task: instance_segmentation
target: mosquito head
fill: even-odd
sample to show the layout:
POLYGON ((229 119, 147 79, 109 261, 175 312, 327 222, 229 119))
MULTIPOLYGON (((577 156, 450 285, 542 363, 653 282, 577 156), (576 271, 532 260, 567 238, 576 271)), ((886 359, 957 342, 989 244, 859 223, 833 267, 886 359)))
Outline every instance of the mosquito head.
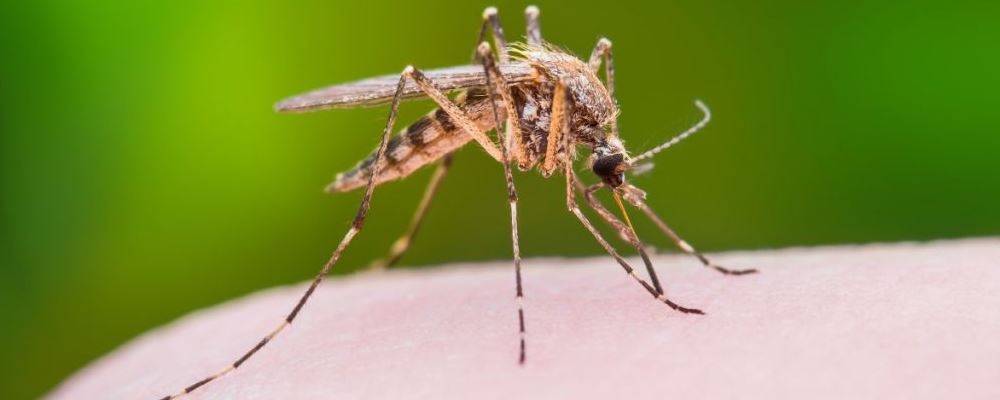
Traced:
POLYGON ((594 151, 591 157, 591 169, 603 182, 613 188, 617 188, 623 184, 625 179, 624 174, 630 164, 630 160, 620 140, 614 137, 600 142, 594 147, 594 151))
POLYGON ((704 127, 711 120, 711 112, 700 100, 696 100, 695 104, 704 114, 702 120, 684 132, 676 136, 667 142, 634 157, 628 155, 620 139, 615 135, 606 135, 602 138, 597 134, 593 135, 596 143, 590 161, 592 170, 606 184, 613 189, 619 188, 624 182, 624 174, 626 170, 631 170, 637 174, 649 169, 651 165, 648 159, 663 150, 672 146, 693 134, 704 127))

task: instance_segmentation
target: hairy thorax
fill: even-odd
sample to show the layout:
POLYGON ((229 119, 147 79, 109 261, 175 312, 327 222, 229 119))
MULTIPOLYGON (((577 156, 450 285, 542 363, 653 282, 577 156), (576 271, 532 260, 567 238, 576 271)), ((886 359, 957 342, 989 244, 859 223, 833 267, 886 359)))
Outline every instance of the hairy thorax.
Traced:
MULTIPOLYGON (((558 82, 562 81, 566 86, 570 95, 570 130, 574 136, 570 142, 592 146, 604 136, 603 128, 609 126, 617 115, 617 108, 605 86, 587 64, 574 56, 550 47, 517 47, 513 52, 515 59, 524 61, 533 66, 538 73, 537 78, 532 82, 512 87, 512 93, 519 117, 521 132, 519 146, 515 146, 513 157, 522 170, 532 169, 542 158, 551 144, 559 147, 562 143, 549 143, 552 119, 554 94, 558 82)), ((565 151, 560 147, 557 152, 565 151)), ((572 155, 573 149, 568 149, 572 155)))
MULTIPOLYGON (((568 88, 570 117, 569 121, 571 136, 569 142, 592 148, 605 137, 605 129, 617 116, 617 108, 605 86, 586 63, 574 56, 547 46, 523 46, 512 48, 513 61, 529 63, 535 71, 535 79, 510 86, 521 132, 509 141, 512 160, 522 171, 534 168, 545 158, 550 146, 557 146, 556 153, 574 155, 576 149, 563 149, 561 140, 550 144, 553 104, 557 83, 562 82, 568 88)), ((338 175, 336 180, 327 189, 333 191, 349 191, 365 185, 376 167, 379 173, 375 180, 377 184, 406 177, 418 169, 435 161, 471 142, 473 137, 456 125, 444 110, 436 109, 413 124, 402 130, 388 142, 385 157, 376 161, 377 149, 353 168, 338 175)), ((456 96, 455 103, 483 131, 495 130, 496 126, 493 110, 484 89, 473 89, 456 96)), ((497 97, 496 109, 501 120, 507 120, 506 107, 497 97)), ((546 177, 555 166, 562 165, 562 160, 549 164, 550 170, 541 170, 546 177)))

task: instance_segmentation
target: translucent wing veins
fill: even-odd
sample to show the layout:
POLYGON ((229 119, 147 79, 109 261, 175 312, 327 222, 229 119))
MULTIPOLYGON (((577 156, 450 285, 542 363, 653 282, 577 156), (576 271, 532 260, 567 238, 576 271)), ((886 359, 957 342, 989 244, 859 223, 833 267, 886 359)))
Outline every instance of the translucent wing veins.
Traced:
MULTIPOLYGON (((393 96, 399 80, 399 74, 392 74, 327 87, 286 99, 276 104, 275 109, 281 112, 305 112, 336 108, 350 108, 372 106, 389 103, 393 96)), ((486 81, 482 67, 477 65, 468 65, 424 71, 425 75, 432 80, 437 88, 445 92, 483 86, 486 81)), ((508 83, 515 85, 535 79, 534 69, 525 62, 501 64, 500 69, 508 83)), ((414 82, 407 82, 403 94, 404 99, 423 97, 423 93, 414 82)))

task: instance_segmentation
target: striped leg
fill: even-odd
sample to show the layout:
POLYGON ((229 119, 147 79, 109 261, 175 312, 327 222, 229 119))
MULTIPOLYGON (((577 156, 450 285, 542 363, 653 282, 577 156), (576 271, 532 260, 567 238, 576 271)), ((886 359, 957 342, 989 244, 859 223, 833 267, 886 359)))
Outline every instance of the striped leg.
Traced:
POLYGON ((632 245, 640 255, 644 263, 652 283, 658 293, 663 294, 663 290, 649 256, 645 248, 634 231, 603 206, 594 196, 595 192, 605 186, 603 183, 598 183, 586 188, 579 180, 574 180, 576 188, 583 193, 586 200, 591 209, 595 212, 618 232, 619 236, 632 245))
POLYGON ((697 258, 704 266, 715 270, 727 275, 745 275, 759 272, 755 269, 743 269, 735 270, 726 268, 713 263, 701 253, 694 248, 671 229, 644 201, 645 193, 634 186, 626 184, 623 188, 624 196, 626 200, 640 209, 656 224, 661 231, 665 234, 684 252, 697 258))
POLYGON ((673 309, 682 313, 705 314, 701 310, 683 307, 673 302, 663 294, 659 292, 651 285, 637 275, 634 270, 616 250, 605 240, 601 234, 581 211, 576 202, 574 194, 574 184, 575 176, 568 162, 566 165, 567 187, 567 205, 570 212, 574 214, 605 250, 610 255, 620 264, 627 274, 648 291, 653 297, 669 306, 673 309))
MULTIPOLYGON (((460 127, 473 137, 490 155, 505 165, 511 161, 511 146, 520 147, 520 130, 518 118, 510 118, 507 125, 509 131, 517 134, 507 134, 506 140, 500 140, 500 149, 492 143, 486 134, 473 123, 470 118, 438 89, 434 85, 420 70, 411 68, 408 74, 423 91, 460 127)), ((435 174, 412 222, 408 234, 395 243, 390 254, 388 266, 398 260, 408 247, 420 224, 440 181, 447 171, 450 161, 450 155, 435 174)), ((505 104, 506 115, 517 115, 512 96, 496 66, 488 43, 482 42, 477 49, 477 58, 482 60, 487 69, 487 87, 495 89, 490 82, 494 82, 504 89, 499 92, 505 104), (491 71, 494 77, 490 80, 491 71)), ((493 25, 495 38, 498 44, 506 46, 495 9, 489 8, 484 12, 483 35, 488 23, 493 25)), ((500 129, 500 115, 493 102, 498 133, 500 129)), ((509 180, 510 191, 516 202, 516 194, 513 188, 512 176, 509 180)), ((511 209, 516 218, 516 204, 511 209)), ((515 232, 516 236, 516 221, 514 221, 515 232)), ((490 91, 491 96, 496 94, 490 91)))
MULTIPOLYGON (((496 64, 497 58, 501 64, 508 62, 507 43, 503 29, 499 19, 498 12, 495 7, 487 7, 483 13, 483 19, 477 44, 477 48, 473 58, 473 63, 486 63, 483 59, 485 54, 492 55, 487 40, 487 31, 492 27, 494 42, 497 52, 496 58, 491 62, 496 64), (486 51, 482 50, 483 43, 486 43, 486 51)), ((519 122, 518 118, 509 118, 506 139, 506 147, 511 159, 516 160, 525 160, 521 156, 522 140, 520 134, 510 134, 511 131, 520 132, 519 122)), ((510 91, 505 87, 507 83, 503 82, 505 90, 500 90, 500 95, 505 104, 507 115, 517 115, 510 91)), ((519 166, 524 170, 529 166, 526 161, 520 161, 519 166)), ((497 131, 500 137, 499 125, 497 131)), ((498 69, 497 76, 501 76, 498 69)))
POLYGON ((379 270, 383 270, 393 266, 397 263, 409 248, 419 229, 429 209, 431 203, 443 179, 447 174, 450 169, 453 159, 453 154, 448 154, 442 160, 436 169, 412 218, 408 229, 400 238, 395 241, 387 255, 373 262, 370 266, 371 269, 379 270))
POLYGON ((456 104, 443 93, 435 87, 432 81, 428 78, 418 69, 416 69, 411 66, 403 73, 413 79, 420 89, 438 105, 455 123, 458 126, 472 136, 489 155, 499 162, 503 162, 504 159, 500 151, 497 147, 489 138, 484 131, 480 129, 469 117, 466 113, 459 108, 456 104))
POLYGON ((527 36, 526 36, 528 44, 533 45, 541 45, 542 41, 541 30, 539 24, 539 17, 540 11, 538 7, 531 5, 525 9, 526 26, 527 36))
MULTIPOLYGON (((175 394, 164 397, 165 400, 175 399, 193 391, 206 384, 238 368, 271 341, 288 326, 292 323, 318 286, 340 258, 343 252, 362 228, 368 211, 375 186, 379 163, 375 163, 361 204, 351 226, 334 251, 292 310, 280 324, 253 347, 236 361, 215 373, 192 384, 175 394)), ((402 92, 407 79, 413 71, 413 67, 407 67, 401 75, 391 107, 387 122, 381 138, 376 160, 381 159, 385 154, 389 137, 396 119, 402 92)))
MULTIPOLYGON (((682 313, 705 314, 701 310, 683 307, 673 302, 653 286, 638 276, 628 263, 604 238, 580 209, 575 198, 576 180, 568 150, 563 152, 563 166, 567 181, 566 185, 567 205, 570 212, 575 215, 578 219, 604 249, 610 255, 620 264, 627 274, 648 291, 653 297, 669 306, 673 309, 682 313)), ((557 84, 554 98, 550 129, 560 129, 567 133, 569 127, 569 122, 567 116, 572 114, 570 110, 572 106, 564 83, 560 80, 557 84)), ((562 139, 564 149, 570 149, 569 134, 563 134, 562 139)))
POLYGON ((493 58, 489 44, 485 41, 480 44, 477 51, 482 60, 487 79, 487 90, 492 106, 496 129, 500 131, 502 124, 501 112, 497 109, 496 96, 498 91, 507 109, 507 138, 502 138, 498 141, 503 157, 502 161, 506 182, 511 215, 513 260, 515 273, 516 293, 520 339, 519 363, 523 364, 526 360, 525 327, 523 304, 523 294, 521 272, 521 260, 519 246, 517 207, 518 199, 512 173, 512 160, 509 148, 509 137, 513 135, 520 136, 520 129, 517 115, 510 90, 493 58))

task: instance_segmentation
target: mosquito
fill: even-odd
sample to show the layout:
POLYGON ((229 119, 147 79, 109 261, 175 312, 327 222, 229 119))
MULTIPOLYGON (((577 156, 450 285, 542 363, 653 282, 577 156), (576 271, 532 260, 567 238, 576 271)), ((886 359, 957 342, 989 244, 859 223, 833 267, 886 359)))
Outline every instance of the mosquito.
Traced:
POLYGON ((440 184, 451 168, 454 152, 472 141, 503 166, 511 219, 511 234, 519 334, 519 364, 526 361, 525 327, 517 210, 518 198, 512 171, 514 166, 523 171, 537 168, 545 178, 561 172, 566 179, 566 206, 612 258, 655 299, 684 314, 705 314, 699 309, 680 306, 666 296, 643 244, 638 238, 621 199, 640 210, 684 252, 698 259, 704 266, 728 275, 743 275, 758 272, 754 269, 732 270, 713 263, 674 232, 645 202, 646 193, 625 181, 625 172, 639 170, 655 155, 702 129, 711 120, 710 110, 700 101, 694 101, 704 116, 697 124, 666 142, 634 157, 629 154, 620 138, 617 123, 618 110, 614 97, 614 71, 611 40, 601 38, 586 62, 542 40, 538 7, 528 6, 525 11, 527 30, 525 42, 507 44, 496 8, 488 7, 483 13, 473 64, 425 71, 409 65, 402 72, 324 88, 284 100, 274 107, 280 112, 301 112, 391 104, 378 148, 350 170, 337 175, 327 192, 347 192, 364 187, 363 199, 350 228, 294 307, 281 323, 235 362, 163 399, 176 399, 240 367, 294 321, 313 293, 363 227, 375 189, 378 185, 407 177, 415 171, 433 163, 437 166, 405 234, 394 243, 387 256, 373 263, 374 268, 385 268, 397 263, 412 243, 440 184), (649 277, 648 282, 615 250, 580 209, 576 193, 582 194, 586 204, 641 256, 649 277), (393 136, 392 132, 402 100, 429 97, 439 107, 393 136), (601 181, 588 187, 578 179, 574 166, 578 147, 591 152, 584 162, 601 181), (612 193, 624 222, 594 198, 597 191, 606 188, 612 193), (598 75, 603 64, 605 78, 602 83, 598 75), (486 41, 491 31, 494 45, 486 41), (458 91, 454 100, 447 95, 458 91))

